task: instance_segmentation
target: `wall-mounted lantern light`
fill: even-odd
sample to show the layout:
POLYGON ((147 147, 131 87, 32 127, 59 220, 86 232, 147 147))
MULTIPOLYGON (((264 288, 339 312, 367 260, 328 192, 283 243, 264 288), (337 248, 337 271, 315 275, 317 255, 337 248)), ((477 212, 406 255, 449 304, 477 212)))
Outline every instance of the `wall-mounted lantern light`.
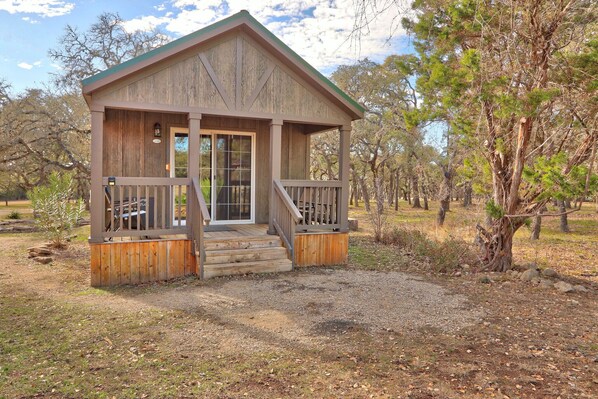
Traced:
POLYGON ((161 126, 158 122, 154 124, 154 137, 158 138, 161 137, 162 132, 161 131, 161 126))
POLYGON ((161 137, 162 133, 161 131, 161 127, 160 123, 156 122, 154 125, 154 136, 153 143, 157 143, 155 144, 161 143, 161 137))
POLYGON ((117 179, 113 176, 109 177, 108 178, 108 185, 111 186, 115 186, 116 180, 117 179))

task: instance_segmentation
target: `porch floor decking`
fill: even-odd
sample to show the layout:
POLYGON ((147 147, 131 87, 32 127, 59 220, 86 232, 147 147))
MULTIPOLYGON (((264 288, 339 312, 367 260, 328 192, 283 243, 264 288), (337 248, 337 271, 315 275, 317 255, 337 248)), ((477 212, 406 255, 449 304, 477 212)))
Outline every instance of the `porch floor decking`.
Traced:
MULTIPOLYGON (((228 227, 228 231, 205 231, 204 236, 206 240, 213 239, 225 239, 232 238, 263 236, 268 236, 267 232, 268 228, 268 224, 232 224, 230 225, 222 225, 228 227)), ((214 225, 215 227, 221 225, 214 225)))

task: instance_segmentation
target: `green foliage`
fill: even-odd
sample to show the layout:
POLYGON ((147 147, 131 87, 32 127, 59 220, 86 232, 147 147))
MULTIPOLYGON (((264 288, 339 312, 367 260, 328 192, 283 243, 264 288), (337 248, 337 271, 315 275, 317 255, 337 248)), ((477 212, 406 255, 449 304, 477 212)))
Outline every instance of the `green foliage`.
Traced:
MULTIPOLYGON (((528 185, 540 187, 541 191, 538 200, 543 200, 553 198, 559 200, 563 200, 576 197, 582 195, 585 191, 588 172, 588 168, 584 165, 573 166, 567 174, 563 172, 567 164, 567 155, 562 152, 551 157, 541 156, 537 158, 531 166, 525 166, 523 173, 523 179, 528 185)), ((598 190, 598 175, 592 174, 589 180, 588 195, 598 190)))
POLYGON ((490 199, 486 204, 485 209, 486 213, 491 217, 496 220, 502 218, 505 214, 504 209, 492 199, 490 199))
POLYGON ((491 185, 492 179, 490 166, 486 159, 475 154, 465 158, 462 166, 457 169, 458 176, 465 180, 472 182, 472 188, 474 193, 478 195, 489 196, 493 190, 491 185))
POLYGON ((55 172, 49 176, 47 185, 36 187, 27 193, 32 205, 36 219, 36 223, 52 242, 57 247, 64 245, 67 237, 80 218, 84 208, 83 203, 80 199, 72 201, 74 194, 74 186, 72 178, 69 174, 65 174, 61 175, 55 172))
POLYGON ((15 220, 22 219, 22 216, 18 211, 14 210, 15 211, 11 211, 7 216, 7 219, 15 220))

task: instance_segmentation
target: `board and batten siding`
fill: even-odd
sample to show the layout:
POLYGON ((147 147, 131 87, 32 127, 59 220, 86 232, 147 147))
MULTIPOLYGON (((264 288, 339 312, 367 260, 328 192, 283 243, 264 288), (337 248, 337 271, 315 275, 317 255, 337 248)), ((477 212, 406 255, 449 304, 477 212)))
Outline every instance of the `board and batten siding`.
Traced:
MULTIPOLYGON (((162 113, 107 109, 104 123, 103 176, 130 177, 169 177, 169 172, 165 167, 169 162, 170 127, 188 127, 187 114, 162 113), (161 143, 154 143, 153 128, 156 122, 160 123, 163 131, 161 143)), ((200 130, 224 130, 256 133, 256 223, 268 223, 270 171, 269 122, 262 120, 209 116, 203 116, 200 125, 200 130)), ((285 123, 282 129, 282 154, 281 179, 309 179, 310 136, 304 133, 305 125, 285 123)))
POLYGON ((125 109, 127 104, 147 104, 167 106, 171 109, 191 107, 215 111, 254 113, 262 118, 270 114, 274 118, 296 121, 320 121, 331 125, 347 123, 348 117, 342 110, 243 32, 233 32, 211 42, 183 52, 96 91, 92 95, 94 103, 103 104, 118 103, 125 109))

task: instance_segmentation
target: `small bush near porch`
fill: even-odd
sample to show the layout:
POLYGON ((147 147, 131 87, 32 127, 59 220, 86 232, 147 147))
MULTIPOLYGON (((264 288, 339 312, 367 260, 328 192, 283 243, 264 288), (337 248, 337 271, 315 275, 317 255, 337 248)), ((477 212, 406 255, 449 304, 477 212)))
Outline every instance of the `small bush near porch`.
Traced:
MULTIPOLYGON (((598 296, 594 278, 581 275, 597 268, 594 259, 582 258, 585 248, 595 244, 596 217, 589 207, 570 221, 574 233, 560 234, 550 221, 543 232, 546 242, 529 244, 521 237, 522 251, 516 257, 517 264, 537 259, 543 267, 552 267, 586 285, 590 292, 564 294, 536 287, 504 274, 491 275, 490 281, 481 281, 478 274, 434 273, 416 254, 393 246, 374 243, 363 209, 352 209, 363 228, 350 239, 350 264, 343 268, 315 268, 277 275, 237 277, 203 281, 191 278, 164 283, 106 289, 89 289, 87 226, 75 230, 77 237, 67 250, 60 253, 52 265, 39 265, 26 259, 26 248, 44 242, 40 234, 2 234, 3 250, 0 254, 0 397, 116 397, 120 398, 203 397, 297 398, 348 397, 474 398, 501 397, 592 397, 596 391, 598 337, 595 325, 598 296), (536 246, 553 251, 544 259, 536 246)), ((432 226, 434 214, 401 206, 401 219, 432 226)), ((467 230, 467 213, 456 205, 446 218, 452 232, 467 230)), ((430 228, 428 239, 442 238, 444 233, 430 228)))

